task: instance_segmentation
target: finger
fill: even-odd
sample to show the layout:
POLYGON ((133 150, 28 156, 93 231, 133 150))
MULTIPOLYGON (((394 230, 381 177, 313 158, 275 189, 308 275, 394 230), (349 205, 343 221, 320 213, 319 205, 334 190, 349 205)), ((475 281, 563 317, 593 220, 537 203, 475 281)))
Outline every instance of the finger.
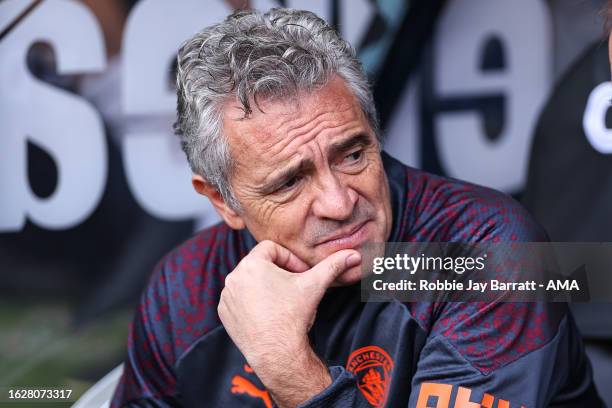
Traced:
POLYGON ((303 274, 304 279, 310 279, 312 283, 324 290, 328 288, 336 278, 338 278, 342 273, 351 268, 357 266, 361 263, 361 256, 357 250, 342 250, 332 254, 323 260, 308 271, 303 274))
POLYGON ((272 241, 266 240, 257 244, 251 251, 249 255, 255 256, 259 258, 273 263, 283 269, 293 272, 306 272, 310 267, 298 257, 286 248, 272 241))

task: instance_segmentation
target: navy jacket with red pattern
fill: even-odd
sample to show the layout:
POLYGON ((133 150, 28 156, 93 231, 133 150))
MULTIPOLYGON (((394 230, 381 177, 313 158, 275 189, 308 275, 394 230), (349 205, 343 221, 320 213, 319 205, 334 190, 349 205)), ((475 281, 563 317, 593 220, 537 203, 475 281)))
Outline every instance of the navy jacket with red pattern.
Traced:
MULTIPOLYGON (((439 303, 361 302, 359 286, 330 289, 320 304, 310 335, 314 350, 328 366, 334 383, 301 407, 500 407, 593 407, 602 406, 592 381, 591 369, 578 332, 566 305, 557 303, 439 303)), ((224 329, 217 314, 217 306, 225 278, 256 243, 247 230, 232 230, 223 223, 200 232, 171 252, 160 262, 144 294, 130 329, 124 372, 113 399, 111 407, 273 407, 273 401, 224 329)), ((422 242, 545 241, 547 236, 519 204, 504 194, 468 183, 440 177, 405 166, 383 153, 384 163, 390 186, 394 221, 390 241, 422 242)))

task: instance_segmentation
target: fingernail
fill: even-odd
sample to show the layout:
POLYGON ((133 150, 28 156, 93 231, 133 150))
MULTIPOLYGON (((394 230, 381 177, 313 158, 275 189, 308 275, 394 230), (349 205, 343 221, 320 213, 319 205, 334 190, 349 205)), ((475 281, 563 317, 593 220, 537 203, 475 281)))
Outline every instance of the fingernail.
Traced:
POLYGON ((346 259, 346 264, 347 268, 350 268, 358 265, 361 261, 361 257, 359 253, 357 252, 350 254, 346 259))

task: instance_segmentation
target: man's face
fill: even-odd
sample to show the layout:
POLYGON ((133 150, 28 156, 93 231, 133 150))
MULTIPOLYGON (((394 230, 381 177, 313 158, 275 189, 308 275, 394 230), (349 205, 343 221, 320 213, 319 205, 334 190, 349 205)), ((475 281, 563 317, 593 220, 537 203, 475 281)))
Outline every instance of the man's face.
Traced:
MULTIPOLYGON (((234 192, 242 207, 238 216, 258 241, 271 240, 287 248, 312 267, 334 252, 349 248, 359 249, 367 242, 385 242, 389 235, 392 219, 388 184, 375 135, 355 98, 342 80, 336 77, 320 90, 299 95, 299 103, 289 100, 260 103, 263 113, 256 108, 248 119, 243 119, 243 112, 237 104, 230 104, 225 108, 223 125, 235 166, 231 181, 234 192)), ((338 278, 335 284, 344 285, 354 283, 360 279, 360 267, 354 267, 338 278)))

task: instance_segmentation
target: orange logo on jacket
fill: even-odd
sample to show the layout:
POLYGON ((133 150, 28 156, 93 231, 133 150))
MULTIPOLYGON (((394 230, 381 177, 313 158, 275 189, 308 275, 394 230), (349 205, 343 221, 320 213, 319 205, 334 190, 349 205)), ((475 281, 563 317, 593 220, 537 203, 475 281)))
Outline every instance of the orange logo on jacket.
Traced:
MULTIPOLYGON (((452 393, 455 386, 449 384, 437 383, 426 383, 421 384, 416 408, 434 408, 428 404, 431 397, 437 401, 435 405, 436 408, 491 408, 494 406, 495 398, 492 394, 484 393, 481 401, 473 402, 471 396, 471 389, 459 386, 457 389, 456 396, 453 404, 451 400, 452 393)), ((510 404, 508 400, 498 399, 496 408, 510 408, 510 404)), ((520 408, 525 408, 522 404, 520 408)))
MULTIPOLYGON (((232 379, 232 385, 231 392, 234 394, 245 394, 251 397, 261 399, 265 405, 266 408, 273 408, 271 398, 267 390, 258 388, 256 385, 246 378, 240 375, 235 375, 232 379)), ((253 369, 249 365, 245 364, 243 368, 248 373, 253 373, 253 369)))
POLYGON ((351 372, 357 377, 359 389, 369 403, 373 406, 379 408, 384 406, 387 398, 388 388, 394 363, 388 353, 378 346, 368 346, 357 349, 350 354, 346 367, 347 371, 351 372))

